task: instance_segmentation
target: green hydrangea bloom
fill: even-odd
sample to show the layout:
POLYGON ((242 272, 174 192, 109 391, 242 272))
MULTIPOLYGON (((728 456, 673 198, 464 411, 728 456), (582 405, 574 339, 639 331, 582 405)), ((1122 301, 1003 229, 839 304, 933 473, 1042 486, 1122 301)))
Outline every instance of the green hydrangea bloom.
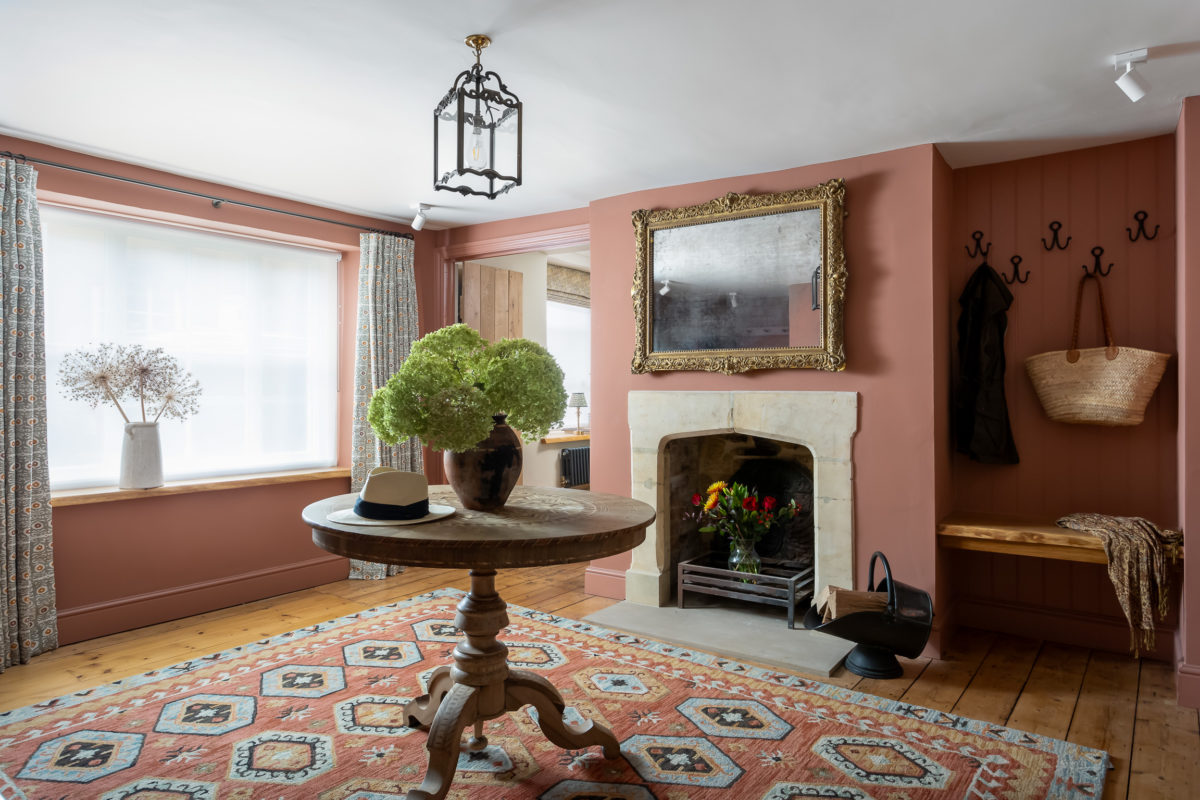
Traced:
POLYGON ((564 416, 567 395, 563 388, 563 374, 552 356, 541 345, 526 339, 507 339, 491 345, 466 324, 457 324, 432 332, 416 342, 400 370, 373 395, 368 411, 368 420, 381 440, 390 445, 413 436, 432 448, 460 452, 472 449, 492 431, 493 415, 504 413, 526 441, 534 441, 546 435, 550 426, 564 416))

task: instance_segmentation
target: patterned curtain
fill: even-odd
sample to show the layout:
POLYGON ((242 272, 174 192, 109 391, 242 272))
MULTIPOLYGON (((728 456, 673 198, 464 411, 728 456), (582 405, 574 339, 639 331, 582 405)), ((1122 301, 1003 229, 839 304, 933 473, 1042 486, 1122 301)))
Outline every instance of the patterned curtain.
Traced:
MULTIPOLYGON (((419 335, 418 314, 413 260, 414 242, 408 238, 373 233, 360 235, 360 261, 356 355, 351 488, 359 492, 369 471, 376 466, 387 466, 410 471, 423 471, 422 453, 419 441, 409 440, 390 447, 382 443, 375 435, 366 417, 371 395, 399 369, 419 335)), ((351 559, 351 579, 379 579, 399 573, 404 568, 351 559)))
POLYGON ((32 656, 58 647, 46 432, 46 391, 41 227, 35 193, 37 173, 31 166, 0 158, 0 295, 3 299, 2 347, 0 354, 3 388, 0 424, 6 434, 0 458, 0 525, 0 568, 4 571, 0 590, 0 617, 3 621, 3 657, 0 668, 29 661, 32 656))

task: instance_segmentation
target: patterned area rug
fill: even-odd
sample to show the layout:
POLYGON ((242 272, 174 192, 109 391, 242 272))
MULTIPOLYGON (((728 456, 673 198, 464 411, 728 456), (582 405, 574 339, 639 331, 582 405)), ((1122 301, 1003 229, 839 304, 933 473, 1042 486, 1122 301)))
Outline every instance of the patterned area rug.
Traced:
MULTIPOLYGON (((510 605, 511 626, 503 633, 512 664, 545 674, 565 695, 568 722, 581 714, 613 728, 624 757, 606 761, 598 749, 561 751, 543 738, 528 707, 484 724, 488 748, 462 754, 449 796, 458 800, 635 800, 688 798, 890 800, 981 798, 1093 798, 1101 794, 1107 754, 1059 741, 887 700, 510 605)), ((401 709, 436 666, 447 663, 456 638, 453 609, 462 592, 446 589, 0 715, 0 797, 34 800, 97 798, 104 800, 238 800, 396 800, 420 782, 425 768, 425 733, 405 727, 401 709)))

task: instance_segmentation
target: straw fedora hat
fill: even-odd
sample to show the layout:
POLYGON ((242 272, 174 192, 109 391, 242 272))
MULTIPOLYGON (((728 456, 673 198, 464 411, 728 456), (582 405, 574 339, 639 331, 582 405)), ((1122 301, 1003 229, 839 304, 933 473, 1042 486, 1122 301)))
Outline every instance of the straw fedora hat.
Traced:
POLYGON ((345 524, 389 526, 417 524, 450 516, 456 510, 451 506, 428 503, 428 482, 423 474, 403 471, 383 466, 374 468, 369 474, 353 507, 330 512, 327 516, 328 521, 345 524))

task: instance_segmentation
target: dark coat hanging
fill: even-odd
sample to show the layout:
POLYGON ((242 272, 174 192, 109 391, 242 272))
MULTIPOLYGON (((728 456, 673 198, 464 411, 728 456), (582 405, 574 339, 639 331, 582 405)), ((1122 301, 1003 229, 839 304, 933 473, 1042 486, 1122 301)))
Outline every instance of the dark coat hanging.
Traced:
POLYGON ((1007 323, 1007 311, 1014 298, 998 273, 985 262, 973 273, 959 299, 961 313, 958 322, 958 354, 959 370, 955 393, 954 431, 957 450, 982 463, 1017 464, 1019 460, 1009 420, 1004 385, 1006 367, 1004 340, 1007 323))

